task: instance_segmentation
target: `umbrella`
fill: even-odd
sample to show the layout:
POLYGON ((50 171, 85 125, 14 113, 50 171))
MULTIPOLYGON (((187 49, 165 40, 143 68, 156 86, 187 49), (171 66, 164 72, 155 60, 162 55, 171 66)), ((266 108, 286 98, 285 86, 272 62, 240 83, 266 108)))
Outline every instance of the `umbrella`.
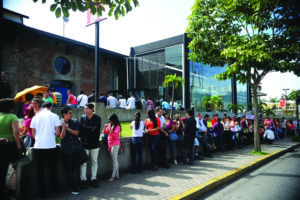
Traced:
POLYGON ((15 102, 20 102, 18 101, 24 102, 26 100, 25 97, 26 94, 30 93, 34 95, 36 95, 38 93, 44 93, 47 89, 48 91, 48 88, 44 86, 39 86, 35 85, 35 86, 28 88, 27 88, 22 91, 17 93, 14 99, 15 102))
POLYGON ((248 115, 247 114, 246 119, 253 120, 254 120, 254 115, 248 115))

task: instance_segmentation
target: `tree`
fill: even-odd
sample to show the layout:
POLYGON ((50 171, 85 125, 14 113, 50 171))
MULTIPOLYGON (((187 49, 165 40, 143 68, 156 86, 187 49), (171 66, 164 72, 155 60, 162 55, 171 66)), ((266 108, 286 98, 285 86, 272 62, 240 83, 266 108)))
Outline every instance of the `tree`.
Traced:
POLYGON ((279 101, 280 100, 276 97, 274 98, 270 98, 269 101, 271 103, 278 103, 279 101))
POLYGON ((275 115, 274 111, 270 108, 265 108, 262 112, 263 115, 268 116, 272 115, 275 116, 275 115))
POLYGON ((233 112, 233 113, 237 114, 238 112, 239 110, 242 114, 245 108, 243 105, 239 104, 235 105, 237 104, 228 104, 227 109, 228 107, 228 110, 233 112))
POLYGON ((211 110, 210 106, 211 108, 210 104, 211 96, 206 95, 206 97, 205 95, 202 99, 202 106, 205 111, 211 110))
POLYGON ((211 108, 215 111, 221 111, 223 108, 223 100, 222 96, 219 95, 215 95, 211 97, 210 102, 211 108))
POLYGON ((299 120, 299 115, 298 106, 300 103, 300 90, 294 90, 289 94, 289 98, 294 101, 295 101, 295 111, 297 119, 299 120))
POLYGON ((174 100, 174 96, 175 88, 177 88, 179 84, 183 84, 184 83, 184 79, 180 76, 176 77, 178 76, 175 74, 173 75, 166 75, 163 83, 163 87, 165 88, 169 87, 169 84, 171 84, 172 90, 171 111, 171 119, 173 116, 173 110, 174 100))
POLYGON ((196 0, 192 9, 192 13, 189 17, 189 24, 187 28, 187 35, 191 40, 189 47, 191 51, 189 56, 193 61, 202 63, 211 67, 226 67, 225 71, 215 76, 218 80, 231 79, 235 77, 237 81, 244 84, 248 83, 253 91, 254 113, 255 124, 254 133, 254 151, 261 152, 259 137, 258 108, 258 101, 257 90, 258 86, 263 79, 269 72, 276 71, 284 72, 289 71, 293 71, 299 75, 299 65, 300 45, 299 41, 300 35, 299 27, 298 23, 300 19, 300 8, 298 2, 293 0, 288 0, 284 1, 278 0, 238 0, 234 1, 220 0, 196 0))
MULTIPOLYGON (((102 16, 103 12, 105 11, 105 7, 108 7, 109 11, 107 15, 112 16, 113 13, 115 17, 115 19, 118 19, 120 15, 125 16, 125 14, 131 11, 132 9, 132 2, 134 7, 138 7, 138 0, 85 0, 55 0, 53 4, 50 6, 50 10, 55 13, 56 17, 59 18, 63 14, 64 17, 69 17, 69 12, 70 10, 74 11, 74 12, 78 10, 82 12, 86 12, 89 8, 92 15, 97 14, 98 16, 102 16)), ((41 3, 46 3, 47 0, 41 0, 43 2, 41 3)), ((33 0, 34 2, 38 2, 39 0, 33 0)))

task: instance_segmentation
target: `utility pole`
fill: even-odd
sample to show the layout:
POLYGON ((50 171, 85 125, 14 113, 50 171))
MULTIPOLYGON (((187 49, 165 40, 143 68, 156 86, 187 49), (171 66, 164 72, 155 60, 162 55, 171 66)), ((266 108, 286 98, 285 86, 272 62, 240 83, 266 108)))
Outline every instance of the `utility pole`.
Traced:
POLYGON ((286 115, 287 117, 287 91, 291 89, 283 89, 285 92, 286 97, 285 101, 286 115))

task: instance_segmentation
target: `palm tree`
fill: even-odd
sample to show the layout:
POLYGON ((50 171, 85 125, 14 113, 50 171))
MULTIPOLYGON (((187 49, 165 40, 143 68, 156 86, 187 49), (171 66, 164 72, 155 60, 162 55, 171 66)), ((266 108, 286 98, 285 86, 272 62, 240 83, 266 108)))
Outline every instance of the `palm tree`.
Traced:
POLYGON ((270 98, 269 101, 271 103, 278 103, 279 101, 280 100, 276 97, 274 98, 270 98))
POLYGON ((222 96, 218 95, 214 95, 216 96, 212 96, 210 101, 211 107, 217 111, 221 111, 223 108, 223 100, 222 96))
POLYGON ((184 79, 180 76, 176 77, 178 76, 175 74, 173 75, 166 75, 163 83, 163 87, 165 88, 169 87, 169 84, 171 84, 172 90, 172 98, 171 103, 172 101, 171 108, 171 119, 173 116, 173 112, 174 98, 174 94, 175 88, 177 88, 180 82, 180 84, 183 84, 184 83, 184 79))
POLYGON ((298 104, 300 103, 299 99, 300 101, 300 90, 294 90, 289 94, 289 98, 294 101, 295 101, 295 112, 297 119, 299 119, 298 112, 298 104))
POLYGON ((246 108, 242 105, 240 104, 235 105, 237 104, 229 104, 227 107, 229 111, 231 111, 236 114, 237 114, 239 110, 242 114, 244 112, 242 111, 246 108))
POLYGON ((208 109, 208 108, 210 108, 210 106, 211 96, 206 95, 206 97, 205 95, 202 99, 202 106, 206 112, 208 109))
POLYGON ((270 108, 265 108, 262 112, 262 114, 266 114, 264 115, 269 116, 271 115, 275 116, 275 115, 274 111, 270 108))

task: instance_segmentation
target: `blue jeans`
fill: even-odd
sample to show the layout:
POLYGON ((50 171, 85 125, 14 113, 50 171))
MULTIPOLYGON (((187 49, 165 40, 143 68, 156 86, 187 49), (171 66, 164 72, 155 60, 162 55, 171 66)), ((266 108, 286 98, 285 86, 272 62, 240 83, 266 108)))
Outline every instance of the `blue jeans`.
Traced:
POLYGON ((132 167, 132 172, 134 173, 138 172, 142 172, 142 157, 143 151, 144 141, 143 137, 132 137, 131 149, 132 167), (138 163, 137 165, 136 158, 136 153, 138 153, 138 163))
POLYGON ((209 156, 211 154, 211 150, 209 146, 208 145, 207 141, 204 136, 204 133, 197 133, 196 136, 199 142, 199 144, 200 142, 203 148, 204 154, 205 156, 209 156))
POLYGON ((157 153, 157 145, 159 141, 159 137, 161 136, 158 135, 149 135, 149 147, 151 159, 151 162, 153 166, 157 166, 158 162, 157 153))

